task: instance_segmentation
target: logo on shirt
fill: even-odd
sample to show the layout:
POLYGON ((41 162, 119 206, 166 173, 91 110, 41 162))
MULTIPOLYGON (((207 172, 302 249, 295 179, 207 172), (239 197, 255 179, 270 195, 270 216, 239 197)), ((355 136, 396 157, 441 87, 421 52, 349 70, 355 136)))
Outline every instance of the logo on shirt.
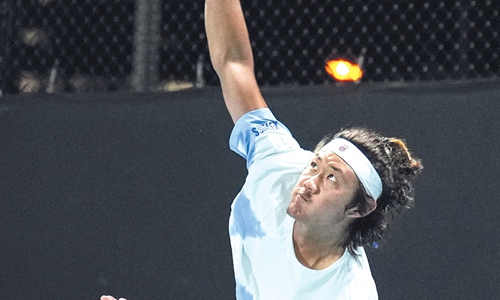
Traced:
POLYGON ((278 130, 278 121, 269 121, 262 124, 257 127, 252 128, 251 131, 257 136, 271 130, 278 130))

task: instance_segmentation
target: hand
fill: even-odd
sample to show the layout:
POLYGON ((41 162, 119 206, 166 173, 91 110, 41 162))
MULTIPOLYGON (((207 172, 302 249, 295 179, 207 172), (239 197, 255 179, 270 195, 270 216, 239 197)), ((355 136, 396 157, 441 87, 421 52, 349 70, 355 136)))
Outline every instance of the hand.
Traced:
MULTIPOLYGON (((101 296, 100 300, 115 300, 117 299, 113 297, 108 295, 104 295, 102 296, 101 296)), ((120 298, 117 300, 127 300, 124 298, 120 298)))

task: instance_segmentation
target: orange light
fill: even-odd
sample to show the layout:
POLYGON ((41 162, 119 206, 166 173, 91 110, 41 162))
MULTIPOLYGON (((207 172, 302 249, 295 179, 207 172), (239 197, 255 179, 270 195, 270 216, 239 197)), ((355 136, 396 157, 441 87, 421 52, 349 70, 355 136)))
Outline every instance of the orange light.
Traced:
POLYGON ((361 79, 363 75, 363 73, 359 66, 348 61, 340 59, 332 60, 327 62, 325 68, 328 74, 329 74, 334 78, 339 81, 353 81, 351 82, 357 81, 361 79))

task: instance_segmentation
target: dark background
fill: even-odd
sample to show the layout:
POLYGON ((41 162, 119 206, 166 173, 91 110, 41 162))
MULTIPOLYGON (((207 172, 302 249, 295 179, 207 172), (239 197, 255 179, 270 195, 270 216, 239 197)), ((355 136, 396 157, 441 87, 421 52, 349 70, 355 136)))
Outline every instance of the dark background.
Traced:
MULTIPOLYGON (((218 87, 170 93, 108 93, 88 95, 11 95, 0 100, 0 299, 98 299, 101 294, 124 296, 130 300, 161 299, 234 299, 234 284, 227 226, 230 203, 243 183, 246 172, 244 161, 228 149, 228 139, 232 126, 218 87)), ((373 273, 382 299, 495 299, 500 292, 500 239, 498 202, 499 164, 497 156, 500 136, 499 105, 500 86, 498 80, 485 82, 417 84, 410 85, 370 84, 264 88, 263 93, 273 111, 290 129, 304 148, 312 148, 323 135, 348 125, 363 125, 372 127, 387 135, 405 138, 414 154, 423 160, 425 171, 418 179, 415 207, 396 220, 390 235, 377 249, 368 251, 373 273)))
MULTIPOLYGON (((363 57, 364 82, 407 81, 427 81, 500 78, 500 2, 495 0, 466 1, 462 0, 333 0, 321 1, 247 0, 242 3, 254 52, 256 75, 259 85, 322 85, 332 82, 325 70, 325 61, 334 58, 350 59, 354 62, 363 57)), ((138 68, 145 68, 149 61, 159 56, 159 62, 148 66, 152 77, 158 77, 149 87, 157 89, 168 81, 197 82, 200 78, 208 85, 217 85, 218 79, 210 64, 204 26, 204 0, 181 1, 175 0, 1 0, 0 8, 0 90, 5 94, 48 90, 51 71, 57 71, 52 89, 56 92, 73 92, 137 90, 133 83, 138 68), (149 20, 162 19, 156 27, 161 38, 158 44, 152 43, 155 30, 148 30, 147 38, 138 38, 142 28, 135 22, 144 18, 149 20), (145 56, 138 64, 134 57, 144 46, 152 49, 148 60, 145 56), (149 13, 140 13, 139 4, 160 3, 149 13), (199 78, 199 66, 203 72, 199 78)))

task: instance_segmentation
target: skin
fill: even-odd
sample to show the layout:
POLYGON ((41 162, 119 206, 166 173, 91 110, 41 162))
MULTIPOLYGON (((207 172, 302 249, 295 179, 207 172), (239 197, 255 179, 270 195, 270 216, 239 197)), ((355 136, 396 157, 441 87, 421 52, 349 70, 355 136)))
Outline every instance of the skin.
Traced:
POLYGON ((253 55, 243 14, 239 0, 206 0, 205 5, 205 25, 211 61, 213 66, 219 77, 225 103, 234 123, 244 114, 250 111, 268 107, 262 96, 254 74, 254 70, 253 55))
MULTIPOLYGON (((117 299, 111 296, 104 295, 102 296, 101 296, 100 300, 115 300, 117 299)), ((127 300, 124 298, 120 298, 117 300, 127 300)))
MULTIPOLYGON (((302 173, 291 194, 291 200, 287 210, 288 214, 295 219, 293 234, 296 257, 303 265, 312 269, 324 269, 339 259, 345 251, 344 245, 347 235, 349 226, 355 219, 363 216, 356 207, 346 210, 347 205, 351 202, 359 188, 359 181, 353 171, 342 159, 332 152, 328 151, 319 151, 317 155, 312 159, 309 165, 302 173)), ((370 212, 377 206, 374 200, 370 212)))
POLYGON ((292 192, 292 198, 288 209, 288 213, 297 220, 316 226, 328 226, 336 224, 345 219, 343 208, 350 202, 359 186, 357 178, 352 170, 342 159, 332 152, 320 151, 311 161, 309 165, 302 173, 297 183, 292 192))

